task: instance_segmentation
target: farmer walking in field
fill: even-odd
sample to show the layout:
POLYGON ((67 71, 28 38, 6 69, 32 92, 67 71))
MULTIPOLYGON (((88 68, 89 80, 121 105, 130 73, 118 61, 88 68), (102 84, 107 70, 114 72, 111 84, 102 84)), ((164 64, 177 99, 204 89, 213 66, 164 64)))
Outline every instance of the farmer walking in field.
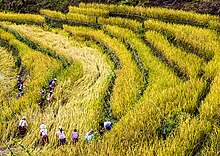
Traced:
POLYGON ((25 80, 24 81, 20 75, 18 75, 17 78, 17 85, 19 93, 18 94, 16 97, 16 99, 17 99, 22 96, 24 95, 23 88, 24 88, 24 84, 25 80))
POLYGON ((28 125, 26 120, 26 116, 23 116, 21 121, 20 119, 20 121, 18 127, 19 132, 19 136, 20 138, 24 137, 25 133, 26 135, 27 127, 28 125))
POLYGON ((102 135, 105 133, 103 132, 110 131, 111 130, 113 123, 109 121, 105 121, 107 122, 101 122, 99 123, 100 129, 100 134, 102 135))
POLYGON ((74 131, 72 133, 72 138, 71 136, 72 140, 72 143, 75 145, 78 141, 79 135, 76 129, 74 129, 74 131))
POLYGON ((24 87, 24 85, 25 79, 24 81, 20 75, 18 75, 17 79, 18 77, 17 81, 17 85, 19 92, 23 92, 22 91, 24 87))
POLYGON ((64 145, 66 142, 66 135, 65 137, 64 132, 61 126, 60 125, 58 129, 60 130, 57 132, 57 135, 59 139, 59 144, 64 145))
POLYGON ((49 142, 48 133, 46 127, 46 125, 42 124, 40 126, 40 134, 43 147, 47 141, 48 144, 49 142))

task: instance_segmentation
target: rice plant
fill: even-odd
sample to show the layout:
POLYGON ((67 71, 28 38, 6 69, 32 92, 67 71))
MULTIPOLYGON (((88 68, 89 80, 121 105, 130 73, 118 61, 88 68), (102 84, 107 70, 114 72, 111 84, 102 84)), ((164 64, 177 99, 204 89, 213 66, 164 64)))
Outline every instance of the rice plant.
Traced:
POLYGON ((141 6, 111 5, 92 3, 80 3, 78 7, 69 5, 69 13, 63 13, 59 11, 46 9, 39 10, 41 15, 0 12, 0 105, 0 131, 0 146, 3 154, 20 155, 151 155, 219 155, 219 124, 220 114, 219 85, 220 79, 219 68, 220 56, 219 17, 210 15, 163 8, 146 8, 141 6), (48 81, 56 77, 58 81, 53 94, 55 99, 45 102, 43 109, 38 106, 42 86, 46 86, 48 91, 48 81), (17 124, 23 115, 27 116, 28 126, 27 134, 22 139, 17 136, 17 124), (24 95, 17 99, 15 98, 18 93, 16 78, 17 74, 21 74, 25 81, 24 95), (46 124, 49 137, 49 143, 42 147, 39 132, 41 124, 46 124), (57 133, 59 125, 63 127, 67 140, 66 145, 59 147, 57 133), (113 125, 111 130, 103 134, 99 133, 100 128, 99 123, 104 121, 112 121, 113 125), (79 141, 74 146, 71 142, 71 134, 75 128, 79 134, 79 141), (93 140, 89 143, 85 142, 85 135, 91 128, 95 131, 93 140))

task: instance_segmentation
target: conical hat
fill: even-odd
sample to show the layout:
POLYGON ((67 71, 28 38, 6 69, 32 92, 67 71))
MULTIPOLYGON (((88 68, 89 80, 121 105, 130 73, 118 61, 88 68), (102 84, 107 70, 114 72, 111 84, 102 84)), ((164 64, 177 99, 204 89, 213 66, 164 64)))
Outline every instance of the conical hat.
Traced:
POLYGON ((46 129, 46 125, 42 124, 40 126, 41 129, 46 129))

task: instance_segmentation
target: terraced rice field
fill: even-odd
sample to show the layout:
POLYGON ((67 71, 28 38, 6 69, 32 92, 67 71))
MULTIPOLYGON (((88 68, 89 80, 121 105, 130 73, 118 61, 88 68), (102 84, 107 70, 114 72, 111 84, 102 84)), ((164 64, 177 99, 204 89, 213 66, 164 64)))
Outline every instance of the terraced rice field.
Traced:
POLYGON ((39 15, 28 14, 0 13, 0 96, 1 108, 0 125, 1 155, 7 155, 136 155, 211 155, 220 155, 220 46, 220 18, 216 16, 204 15, 188 12, 157 8, 134 7, 121 5, 109 5, 90 3, 81 3, 78 7, 70 5, 68 14, 49 10, 41 10, 39 15), (59 81, 55 89, 53 101, 45 103, 43 111, 38 105, 42 86, 47 86, 50 79, 56 77, 59 81), (27 116, 28 132, 22 139, 17 136, 17 128, 18 122, 24 115, 27 116), (47 126, 50 143, 42 146, 40 142, 39 127, 42 123, 47 126), (17 74, 21 74, 25 81, 24 96, 14 99, 18 92, 16 85, 17 74), (100 137, 99 130, 99 122, 108 121, 114 122, 112 130, 100 137), (67 144, 63 146, 58 146, 58 139, 56 133, 60 124, 63 128, 67 139, 67 144), (85 135, 91 128, 95 130, 95 137, 91 143, 84 143, 85 135), (75 145, 71 144, 71 133, 76 128, 79 133, 79 142, 75 145))

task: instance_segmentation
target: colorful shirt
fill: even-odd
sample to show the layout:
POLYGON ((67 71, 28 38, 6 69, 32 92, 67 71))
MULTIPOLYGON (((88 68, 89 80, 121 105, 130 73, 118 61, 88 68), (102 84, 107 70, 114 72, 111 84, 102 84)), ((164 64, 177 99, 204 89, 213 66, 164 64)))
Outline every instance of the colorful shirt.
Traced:
POLYGON ((72 135, 72 139, 75 139, 79 137, 78 132, 73 132, 72 135))
POLYGON ((85 138, 89 141, 87 142, 91 142, 94 136, 94 134, 90 134, 89 136, 89 132, 88 134, 87 132, 85 138))
POLYGON ((58 131, 57 133, 57 137, 58 135, 59 139, 63 139, 66 138, 64 134, 64 131, 60 132, 62 131, 58 131))

